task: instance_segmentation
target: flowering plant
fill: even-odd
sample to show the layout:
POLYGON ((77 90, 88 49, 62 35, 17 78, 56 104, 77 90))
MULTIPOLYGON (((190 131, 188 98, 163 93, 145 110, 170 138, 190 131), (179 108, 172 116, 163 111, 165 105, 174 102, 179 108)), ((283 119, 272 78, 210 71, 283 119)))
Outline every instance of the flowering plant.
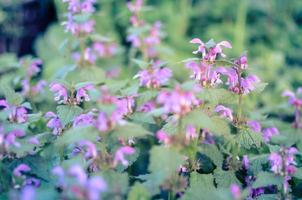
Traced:
POLYGON ((227 57, 233 46, 229 41, 216 42, 212 39, 206 42, 196 37, 186 44, 192 46, 194 57, 179 62, 189 75, 182 80, 174 76, 173 62, 166 62, 161 50, 164 37, 162 24, 157 21, 150 25, 143 16, 148 9, 143 0, 135 0, 124 5, 130 15, 128 31, 124 41, 129 42, 124 47, 114 38, 108 38, 98 32, 97 6, 103 6, 95 0, 62 0, 67 12, 59 30, 63 32, 66 40, 62 41, 60 63, 52 59, 46 60, 26 57, 17 62, 14 58, 6 66, 14 73, 7 73, 1 77, 0 124, 0 185, 1 197, 8 199, 86 199, 90 200, 105 199, 252 199, 262 198, 287 199, 302 197, 297 191, 302 180, 301 161, 301 114, 302 108, 301 87, 296 92, 286 91, 282 94, 289 99, 288 110, 293 110, 294 121, 289 122, 279 117, 270 117, 265 110, 258 107, 251 108, 248 102, 262 91, 267 84, 252 72, 253 65, 249 65, 248 54, 244 53, 235 58, 227 57), (120 59, 121 54, 126 54, 126 63, 120 59), (60 65, 64 64, 55 70, 53 65, 60 65))

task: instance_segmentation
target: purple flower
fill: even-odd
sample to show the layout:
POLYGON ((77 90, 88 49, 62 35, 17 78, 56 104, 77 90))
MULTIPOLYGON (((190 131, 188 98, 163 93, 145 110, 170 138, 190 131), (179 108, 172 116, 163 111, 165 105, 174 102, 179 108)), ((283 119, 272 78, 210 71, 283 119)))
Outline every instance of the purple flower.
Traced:
POLYGON ((243 94, 247 94, 256 89, 256 84, 260 82, 260 79, 255 75, 249 75, 249 76, 245 78, 241 78, 241 86, 243 90, 243 94))
POLYGON ((168 82, 172 75, 172 71, 168 68, 164 67, 165 68, 158 67, 158 62, 151 67, 147 69, 139 71, 135 78, 138 77, 140 80, 140 86, 144 86, 148 88, 158 88, 168 82))
POLYGON ((97 156, 97 150, 95 145, 91 141, 85 140, 80 142, 79 143, 78 147, 81 149, 83 149, 85 153, 84 155, 86 159, 95 159, 97 156))
POLYGON ((59 118, 55 113, 51 112, 48 112, 45 114, 45 118, 49 120, 47 124, 47 127, 53 130, 52 133, 55 135, 59 135, 61 133, 63 128, 61 122, 59 118))
POLYGON ((294 92, 287 90, 283 92, 282 96, 290 98, 289 99, 289 104, 294 106, 294 107, 298 108, 302 107, 302 97, 298 98, 300 97, 298 96, 302 94, 302 87, 299 87, 297 90, 296 95, 294 92))
POLYGON ((40 80, 36 85, 32 87, 32 93, 34 94, 38 94, 43 92, 45 87, 47 86, 47 82, 44 80, 40 80))
POLYGON ((106 114, 104 112, 100 112, 97 119, 96 124, 97 129, 102 132, 105 132, 109 130, 110 128, 110 123, 109 119, 108 119, 106 114))
POLYGON ((59 103, 67 103, 68 99, 67 89, 66 88, 63 84, 57 83, 53 83, 51 84, 50 85, 50 91, 54 92, 54 100, 58 102, 59 103))
POLYGON ((12 131, 7 134, 6 135, 4 138, 4 142, 5 148, 8 148, 9 146, 14 145, 16 147, 20 147, 20 143, 16 141, 16 138, 23 137, 24 137, 26 133, 22 130, 16 129, 12 131))
POLYGON ((135 13, 140 11, 143 5, 143 0, 134 0, 136 1, 127 3, 127 6, 130 11, 135 13))
POLYGON ((23 123, 27 121, 28 117, 27 115, 27 111, 25 107, 21 106, 9 105, 7 101, 5 100, 0 100, 0 106, 5 108, 3 109, 5 110, 9 110, 9 120, 15 122, 19 123, 23 123))
POLYGON ((13 174, 18 177, 21 177, 23 172, 28 172, 32 169, 27 165, 25 164, 21 164, 19 165, 13 170, 13 174))
POLYGON ((156 105, 154 101, 149 101, 141 105, 139 109, 137 109, 141 112, 143 112, 147 113, 155 109, 156 107, 156 105))
POLYGON ((177 87, 172 91, 164 91, 160 92, 156 99, 157 103, 162 104, 164 109, 166 113, 173 113, 180 116, 184 115, 190 111, 193 106, 196 106, 200 104, 200 103, 193 93, 189 91, 185 91, 180 88, 181 87, 177 87))
POLYGON ((78 89, 77 90, 76 98, 78 103, 82 102, 83 101, 90 101, 90 98, 87 92, 90 90, 93 90, 94 88, 95 87, 91 84, 87 84, 87 85, 82 87, 78 89))
POLYGON ((235 64, 239 65, 240 69, 246 70, 248 67, 247 60, 247 56, 245 55, 241 55, 243 56, 239 56, 241 57, 235 61, 235 64))
POLYGON ((40 144, 40 142, 38 138, 34 136, 30 138, 29 137, 28 142, 29 144, 38 145, 40 144))
POLYGON ((196 139, 198 136, 196 129, 193 125, 191 125, 191 124, 187 126, 186 131, 186 140, 189 141, 193 139, 196 139))
POLYGON ((202 55, 205 55, 206 51, 206 47, 203 41, 198 38, 195 38, 193 39, 189 42, 193 44, 197 44, 199 45, 197 50, 192 52, 194 53, 192 54, 202 53, 202 55))
POLYGON ((247 125, 255 132, 261 132, 261 125, 258 121, 252 120, 251 120, 247 122, 247 125))
POLYGON ((86 48, 84 52, 84 60, 90 63, 90 64, 94 64, 97 58, 95 54, 91 48, 86 48))
POLYGON ((94 124, 94 120, 95 122, 93 114, 89 113, 85 114, 82 114, 78 116, 74 119, 73 126, 73 127, 80 126, 85 126, 94 124))
POLYGON ((220 114, 220 116, 228 119, 231 121, 233 121, 233 117, 232 110, 229 108, 222 105, 218 105, 217 107, 216 105, 215 112, 216 112, 220 114))
POLYGON ((20 198, 18 199, 23 200, 31 200, 35 199, 36 195, 36 192, 34 187, 30 186, 25 186, 22 190, 20 196, 20 198))
POLYGON ((100 177, 91 177, 87 183, 87 187, 86 185, 88 195, 88 199, 91 200, 99 200, 100 198, 100 193, 106 191, 107 189, 107 185, 104 180, 100 177))
POLYGON ((279 130, 275 127, 269 127, 271 128, 267 128, 262 131, 262 135, 265 142, 269 142, 274 135, 278 135, 279 134, 279 130))
POLYGON ((249 160, 247 155, 244 155, 242 159, 242 164, 243 168, 247 170, 249 167, 249 160))
POLYGON ((158 132, 157 130, 156 137, 157 138, 159 142, 166 144, 166 145, 170 143, 170 136, 169 138, 168 134, 161 130, 159 130, 158 132))
POLYGON ((41 181, 35 178, 27 178, 25 181, 26 185, 30 185, 36 187, 40 187, 41 183, 41 181))
POLYGON ((127 146, 122 146, 124 147, 120 147, 116 152, 114 158, 114 164, 115 166, 120 162, 122 165, 127 166, 129 165, 129 162, 125 159, 125 155, 131 155, 135 153, 135 149, 133 147, 127 146))
POLYGON ((212 67, 213 66, 202 61, 198 64, 196 62, 192 61, 191 61, 187 63, 186 64, 186 68, 190 69, 192 72, 191 78, 192 78, 198 81, 201 85, 202 86, 215 86, 223 82, 222 81, 220 78, 220 74, 219 71, 218 71, 212 67))
POLYGON ((86 182, 88 178, 87 175, 81 166, 77 165, 73 165, 68 171, 68 175, 72 176, 73 177, 77 180, 80 185, 84 185, 86 182))
POLYGON ((230 187, 231 195, 232 193, 233 198, 237 200, 241 199, 242 194, 241 193, 241 188, 236 184, 232 184, 230 187))

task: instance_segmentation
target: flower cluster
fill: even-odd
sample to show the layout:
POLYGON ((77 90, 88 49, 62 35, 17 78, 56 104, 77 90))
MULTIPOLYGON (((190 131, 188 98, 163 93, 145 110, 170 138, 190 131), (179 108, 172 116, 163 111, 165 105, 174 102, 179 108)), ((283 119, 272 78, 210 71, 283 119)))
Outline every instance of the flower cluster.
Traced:
POLYGON ((287 182, 291 179, 291 175, 293 175, 296 171, 296 166, 295 168, 296 163, 294 159, 294 157, 298 152, 298 150, 296 148, 292 147, 288 148, 280 148, 282 149, 278 152, 274 152, 270 154, 269 158, 271 165, 271 169, 274 173, 282 176, 283 178, 284 176, 283 189, 285 193, 287 193, 289 188, 289 183, 287 182))
POLYGON ((8 119, 12 122, 21 123, 25 123, 27 121, 28 117, 27 113, 28 113, 27 109, 23 106, 18 106, 9 104, 6 100, 2 99, 1 101, 0 99, 0 106, 4 108, 5 111, 8 111, 8 119))
POLYGON ((67 20, 62 24, 66 27, 65 28, 66 31, 71 33, 76 36, 85 35, 93 32, 94 31, 95 21, 91 19, 85 19, 85 15, 84 14, 88 15, 93 13, 95 11, 94 6, 96 2, 96 0, 83 0, 85 1, 77 0, 64 0, 63 2, 69 3, 68 4, 68 9, 67 20))
POLYGON ((57 185, 60 189, 64 191, 62 194, 62 198, 69 198, 93 200, 97 200, 101 198, 101 194, 105 191, 107 190, 107 186, 105 182, 102 178, 98 176, 88 177, 87 173, 85 172, 81 166, 77 165, 73 165, 66 171, 61 167, 59 166, 54 168, 52 171, 55 176, 57 176, 58 180, 57 185))
POLYGON ((154 64, 146 69, 139 71, 135 78, 139 78, 140 82, 140 86, 143 86, 149 88, 158 88, 161 86, 162 86, 168 82, 172 75, 172 71, 169 68, 165 67, 160 67, 161 63, 159 62, 155 62, 154 64))
POLYGON ((288 97, 288 103, 293 106, 295 110, 294 114, 295 116, 295 120, 293 124, 294 128, 302 128, 302 123, 301 119, 302 111, 302 87, 299 87, 296 92, 296 95, 294 92, 287 90, 283 92, 283 96, 288 97))

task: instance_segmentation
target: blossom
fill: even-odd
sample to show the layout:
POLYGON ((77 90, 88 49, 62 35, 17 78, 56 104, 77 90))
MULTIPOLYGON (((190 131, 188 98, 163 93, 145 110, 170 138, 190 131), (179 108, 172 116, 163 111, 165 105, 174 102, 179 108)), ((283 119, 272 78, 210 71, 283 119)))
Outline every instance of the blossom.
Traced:
POLYGON ((162 104, 164 109, 166 113, 173 113, 180 116, 185 114, 189 112, 193 106, 197 106, 200 102, 191 91, 185 91, 180 88, 181 87, 177 87, 172 91, 164 91, 160 92, 156 99, 157 103, 162 104))
POLYGON ((232 184, 230 187, 231 195, 232 193, 233 198, 237 200, 241 199, 241 194, 242 196, 241 192, 241 188, 236 184, 232 184))
POLYGON ((247 122, 247 125, 255 132, 261 132, 261 125, 258 121, 252 120, 251 120, 247 122))
POLYGON ((140 11, 143 5, 143 0, 136 0, 133 2, 128 2, 127 5, 128 9, 132 12, 136 12, 140 11))
POLYGON ((50 85, 50 91, 54 92, 54 100, 58 102, 59 103, 67 103, 68 97, 67 90, 65 86, 63 84, 59 83, 53 83, 51 84, 50 85))
POLYGON ((11 131, 5 135, 2 135, 1 132, 3 132, 3 130, 0 130, 0 136, 1 136, 0 141, 1 139, 0 144, 2 144, 3 143, 5 148, 7 149, 9 146, 14 145, 16 147, 20 147, 20 143, 16 141, 16 138, 24 137, 27 134, 23 131, 24 130, 16 129, 11 131))
POLYGON ((157 130, 156 137, 157 138, 159 142, 166 144, 169 144, 170 142, 170 138, 167 133, 162 130, 159 130, 158 132, 157 130))
POLYGON ((247 94, 256 89, 256 84, 260 82, 260 79, 255 75, 249 75, 249 76, 245 78, 241 78, 241 86, 243 90, 243 94, 247 94))
POLYGON ((295 173, 294 165, 296 165, 296 163, 294 160, 294 155, 298 153, 298 150, 295 148, 293 147, 289 147, 291 148, 284 149, 284 148, 279 151, 278 153, 274 152, 270 154, 269 158, 271 165, 271 169, 274 173, 279 174, 280 174, 285 170, 286 172, 290 172, 287 174, 291 174, 295 173), (285 167, 285 169, 282 168, 285 167))
POLYGON ((135 153, 135 149, 133 147, 127 146, 122 146, 124 147, 120 147, 115 153, 114 160, 114 165, 116 165, 120 162, 122 165, 127 166, 129 165, 129 162, 125 159, 125 155, 131 155, 135 153))
POLYGON ((249 167, 249 160, 247 155, 244 155, 242 159, 242 165, 244 169, 248 169, 249 167))
POLYGON ((84 52, 84 56, 83 56, 85 61, 86 61, 91 64, 94 64, 97 58, 95 54, 96 53, 94 53, 92 48, 89 47, 85 49, 84 52))
POLYGON ((61 133, 63 128, 61 122, 59 118, 55 113, 52 112, 48 112, 45 114, 45 118, 49 120, 47 124, 47 127, 51 129, 52 129, 53 134, 56 135, 60 134, 61 133))
POLYGON ((93 114, 89 113, 86 114, 82 114, 76 117, 73 122, 73 127, 80 126, 85 126, 94 124, 94 120, 95 122, 93 114))
POLYGON ((275 127, 269 127, 271 128, 267 128, 262 131, 262 135, 265 142, 269 142, 271 138, 275 135, 278 135, 279 134, 279 130, 275 127))
POLYGON ((33 94, 43 93, 41 92, 43 92, 45 87, 46 87, 47 83, 45 80, 40 80, 36 85, 31 88, 33 89, 31 89, 33 94))
POLYGON ((117 53, 117 45, 114 43, 97 42, 95 42, 93 43, 93 47, 94 53, 95 51, 97 55, 102 58, 103 57, 110 57, 115 54, 117 53))
POLYGON ((288 99, 289 104, 294 106, 295 107, 299 108, 302 107, 302 97, 298 98, 300 97, 298 96, 302 94, 302 87, 299 87, 297 90, 296 95, 294 92, 287 90, 283 92, 282 96, 287 97, 288 97, 289 101, 288 99))
POLYGON ((90 141, 86 140, 82 140, 84 141, 80 141, 77 147, 84 151, 84 155, 86 159, 95 159, 97 156, 97 150, 95 144, 90 141))
POLYGON ((35 199, 36 195, 36 191, 35 191, 34 187, 30 186, 26 186, 21 190, 20 197, 19 199, 22 200, 31 200, 35 199))
POLYGON ((248 67, 247 61, 247 57, 244 53, 244 55, 242 55, 239 57, 240 58, 236 60, 235 63, 237 65, 241 68, 240 69, 246 70, 248 67))
POLYGON ((18 177, 21 177, 23 172, 28 172, 32 169, 27 165, 25 164, 21 164, 19 165, 13 170, 13 174, 18 177))
POLYGON ((98 117, 96 121, 96 126, 99 131, 104 132, 109 130, 110 128, 110 122, 108 118, 107 117, 106 113, 102 112, 101 111, 98 115, 98 117))
POLYGON ((220 114, 220 116, 228 119, 231 121, 233 121, 233 117, 232 110, 229 108, 222 105, 218 105, 217 107, 216 105, 215 112, 216 112, 220 114))
POLYGON ((190 69, 192 71, 192 75, 190 77, 196 80, 203 86, 209 85, 211 86, 215 86, 223 82, 222 81, 220 78, 220 74, 218 70, 213 68, 212 65, 206 63, 202 61, 199 63, 193 62, 195 61, 191 61, 186 63, 186 68, 190 69))
POLYGON ((94 89, 94 86, 91 84, 87 84, 87 85, 82 87, 78 89, 77 88, 76 99, 78 103, 79 103, 83 101, 90 101, 90 98, 87 92, 90 90, 94 89))
POLYGON ((186 128, 186 140, 189 141, 198 137, 198 134, 195 127, 194 126, 190 124, 190 126, 189 124, 186 128))
POLYGON ((0 100, 0 106, 5 108, 3 109, 9 111, 9 117, 8 115, 9 120, 15 122, 19 123, 23 123, 27 121, 28 117, 27 115, 27 111, 25 107, 21 106, 11 105, 5 100, 0 100))
POLYGON ((144 103, 139 107, 138 111, 147 113, 155 109, 156 107, 156 103, 153 101, 149 101, 144 103))
POLYGON ((204 42, 198 38, 195 38, 193 39, 189 42, 193 44, 197 44, 199 45, 197 50, 192 52, 194 53, 192 54, 202 53, 204 55, 206 52, 206 47, 204 42))
POLYGON ((171 77, 172 76, 172 72, 169 68, 165 67, 159 67, 158 64, 160 63, 155 63, 153 66, 143 70, 139 71, 135 78, 138 77, 140 80, 140 86, 144 86, 148 88, 158 88, 163 85, 167 83, 171 77))

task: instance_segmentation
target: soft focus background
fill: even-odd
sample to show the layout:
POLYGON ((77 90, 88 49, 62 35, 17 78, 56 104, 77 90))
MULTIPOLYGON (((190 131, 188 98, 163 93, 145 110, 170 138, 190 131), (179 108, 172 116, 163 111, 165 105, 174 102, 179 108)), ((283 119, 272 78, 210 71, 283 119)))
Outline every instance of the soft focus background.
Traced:
MULTIPOLYGON (((194 37, 198 37, 205 41, 212 38, 217 41, 228 40, 233 44, 232 56, 239 56, 242 52, 247 51, 251 70, 260 76, 263 81, 269 83, 258 104, 277 104, 284 100, 279 96, 285 88, 295 88, 302 83, 302 0, 296 0, 203 0, 146 0, 146 4, 150 5, 149 12, 145 12, 145 18, 152 22, 158 20, 162 22, 166 36, 160 49, 163 59, 169 62, 176 77, 181 80, 187 77, 187 73, 180 61, 192 56, 192 46, 187 42, 194 37)), ((15 52, 19 56, 30 54, 40 57, 44 62, 44 76, 49 76, 68 62, 62 58, 62 46, 67 36, 60 25, 64 17, 65 9, 61 0, 0 0, 0 52, 15 52)), ((126 42, 127 28, 129 21, 129 13, 126 8, 126 0, 98 0, 97 7, 97 29, 99 33, 117 42, 122 50, 118 64, 128 66, 127 53, 130 45, 126 42)))

